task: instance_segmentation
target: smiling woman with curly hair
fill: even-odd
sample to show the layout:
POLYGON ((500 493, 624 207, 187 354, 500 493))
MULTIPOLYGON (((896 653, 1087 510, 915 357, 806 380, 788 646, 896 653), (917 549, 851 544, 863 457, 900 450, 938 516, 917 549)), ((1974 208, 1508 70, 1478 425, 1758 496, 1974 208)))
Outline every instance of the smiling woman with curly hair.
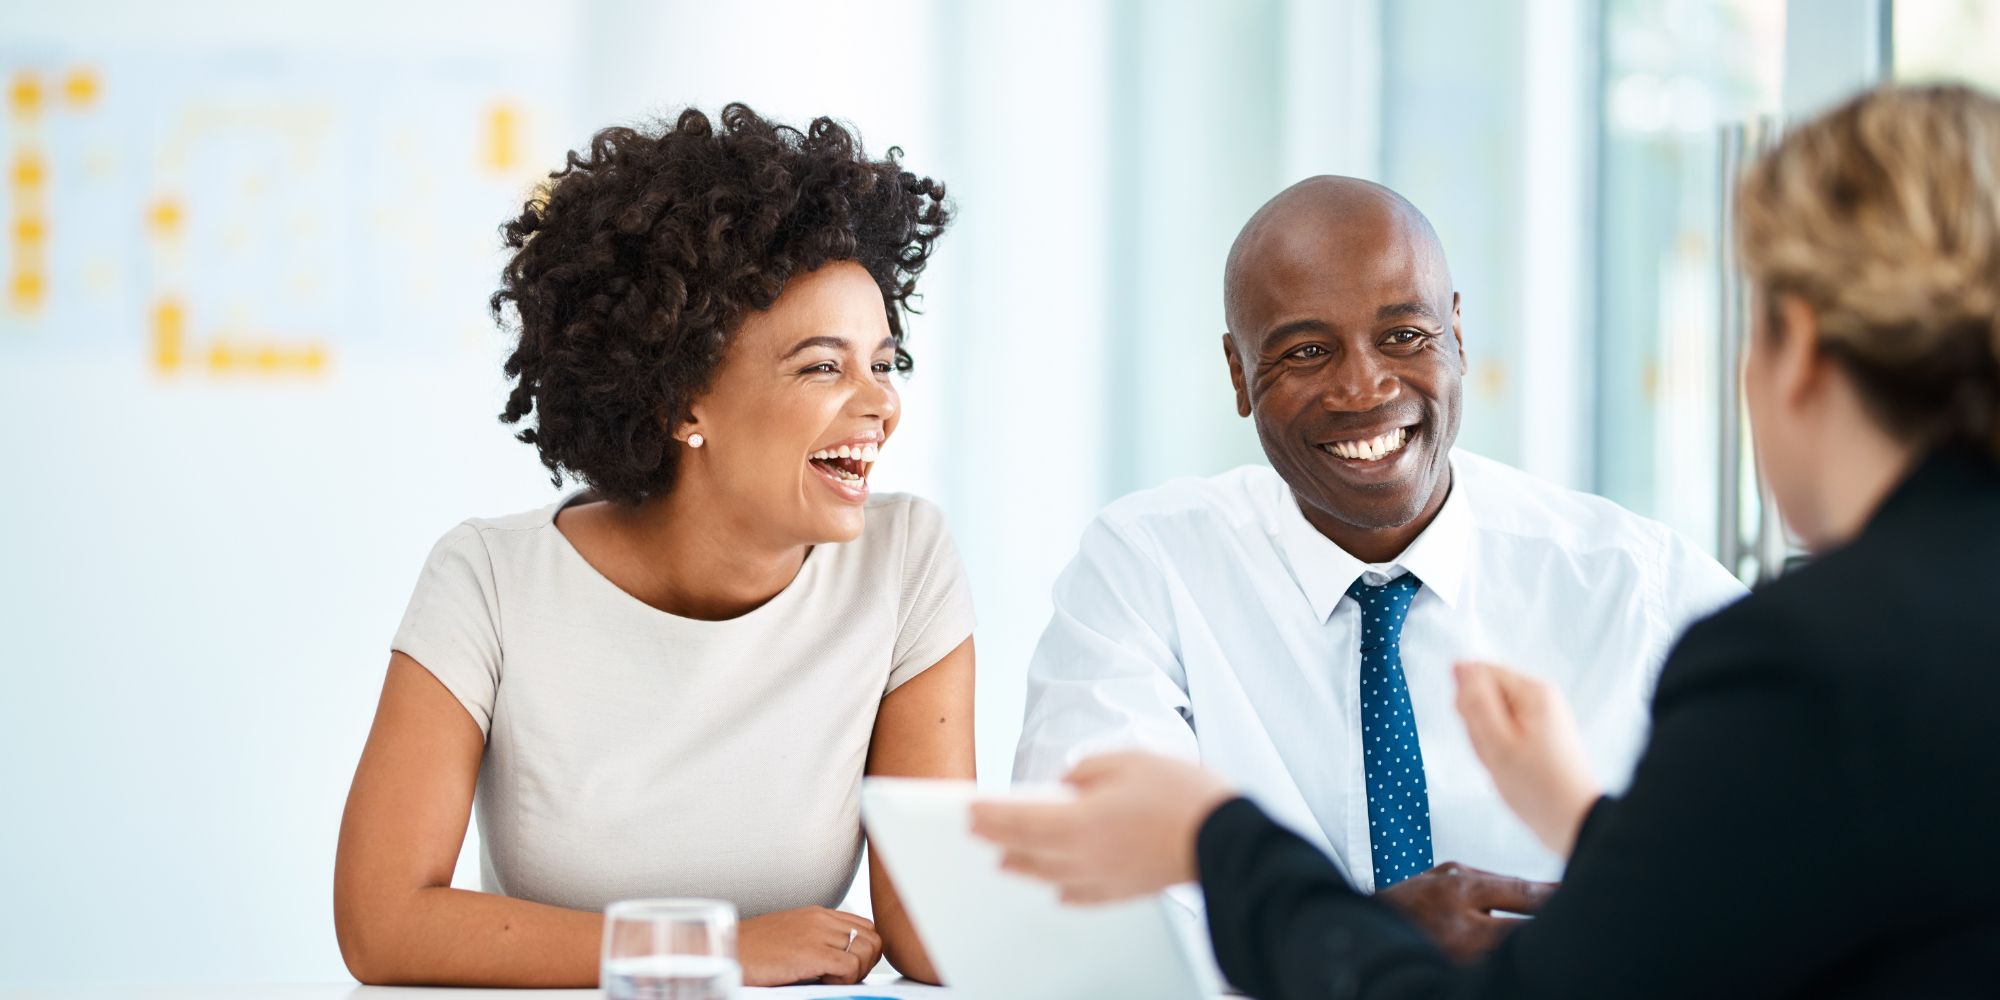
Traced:
POLYGON ((852 131, 825 117, 794 130, 732 104, 715 119, 690 108, 665 127, 600 131, 502 231, 511 255, 492 309, 519 322, 504 413, 556 481, 582 487, 542 510, 460 523, 434 547, 394 641, 387 681, 343 818, 335 880, 336 927, 348 968, 364 982, 551 987, 595 984, 604 905, 629 896, 706 896, 734 901, 743 917, 739 948, 746 983, 858 982, 882 955, 912 978, 937 978, 879 863, 869 866, 876 922, 834 910, 850 889, 862 849, 857 790, 863 774, 972 777, 972 612, 961 565, 937 508, 910 495, 871 495, 867 477, 900 421, 895 378, 911 369, 903 319, 948 212, 942 185, 902 169, 899 149, 870 159, 852 131), (452 868, 475 807, 481 828, 484 893, 450 888, 452 868))

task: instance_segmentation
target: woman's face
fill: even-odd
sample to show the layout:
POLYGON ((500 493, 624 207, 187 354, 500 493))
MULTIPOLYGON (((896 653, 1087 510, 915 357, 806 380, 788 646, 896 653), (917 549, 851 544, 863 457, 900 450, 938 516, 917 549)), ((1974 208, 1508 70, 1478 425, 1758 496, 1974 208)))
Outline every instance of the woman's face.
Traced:
POLYGON ((1812 471, 1820 437, 1807 409, 1799 405, 1800 382, 1814 358, 1810 313, 1796 300, 1781 301, 1773 309, 1761 292, 1753 298, 1753 323, 1742 363, 1743 390, 1758 468, 1771 490, 1784 521, 1808 548, 1817 549, 1822 519, 1813 501, 1812 471), (1773 323, 1774 313, 1783 313, 1783 322, 1773 323))
POLYGON ((770 309, 747 316, 731 340, 710 387, 690 408, 692 420, 676 429, 678 439, 701 433, 705 445, 682 451, 680 485, 717 490, 727 515, 741 516, 785 545, 849 541, 862 532, 869 474, 877 452, 894 432, 899 418, 899 398, 893 383, 895 354, 882 293, 866 269, 854 262, 837 262, 792 278, 770 309))

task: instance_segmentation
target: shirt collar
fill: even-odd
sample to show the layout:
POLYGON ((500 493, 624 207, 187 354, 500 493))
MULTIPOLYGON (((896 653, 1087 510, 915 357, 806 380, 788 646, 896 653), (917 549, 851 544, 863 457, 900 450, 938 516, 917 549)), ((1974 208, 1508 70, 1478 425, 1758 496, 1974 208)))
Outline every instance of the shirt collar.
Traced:
POLYGON ((1451 490, 1434 519, 1400 556, 1386 564, 1366 564, 1328 539, 1307 521, 1292 490, 1285 489, 1274 538, 1295 579, 1321 622, 1329 620, 1338 604, 1355 580, 1371 570, 1390 578, 1411 572, 1449 607, 1456 608, 1468 570, 1473 538, 1472 503, 1454 462, 1451 490))

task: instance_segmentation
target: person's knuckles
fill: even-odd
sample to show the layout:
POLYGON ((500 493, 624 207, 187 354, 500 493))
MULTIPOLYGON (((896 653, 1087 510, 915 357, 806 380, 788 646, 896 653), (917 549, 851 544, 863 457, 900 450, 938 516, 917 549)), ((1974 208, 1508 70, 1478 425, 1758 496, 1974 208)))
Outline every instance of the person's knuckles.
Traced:
POLYGON ((1499 946, 1516 922, 1503 919, 1490 919, 1486 923, 1470 930, 1467 936, 1475 948, 1481 953, 1489 952, 1499 946))

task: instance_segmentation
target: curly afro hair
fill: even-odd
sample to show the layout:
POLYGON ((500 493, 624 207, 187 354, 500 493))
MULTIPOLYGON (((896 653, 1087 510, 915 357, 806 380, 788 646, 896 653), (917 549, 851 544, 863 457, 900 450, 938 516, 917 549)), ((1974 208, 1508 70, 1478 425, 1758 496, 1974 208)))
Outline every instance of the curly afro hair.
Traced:
POLYGON ((568 474, 610 501, 632 504, 667 493, 675 483, 678 447, 669 434, 719 366, 727 341, 748 313, 770 308, 791 278, 836 261, 856 261, 873 276, 882 293, 899 372, 911 370, 902 324, 919 275, 950 216, 943 184, 901 169, 899 148, 870 160, 856 133, 827 117, 816 118, 804 131, 768 121, 743 104, 729 104, 714 122, 699 110, 687 109, 669 126, 606 129, 593 136, 587 156, 571 150, 566 164, 501 232, 513 252, 489 305, 497 321, 511 302, 518 318, 520 336, 503 369, 513 383, 501 421, 514 425, 536 416, 516 437, 535 446, 558 488, 568 474))

